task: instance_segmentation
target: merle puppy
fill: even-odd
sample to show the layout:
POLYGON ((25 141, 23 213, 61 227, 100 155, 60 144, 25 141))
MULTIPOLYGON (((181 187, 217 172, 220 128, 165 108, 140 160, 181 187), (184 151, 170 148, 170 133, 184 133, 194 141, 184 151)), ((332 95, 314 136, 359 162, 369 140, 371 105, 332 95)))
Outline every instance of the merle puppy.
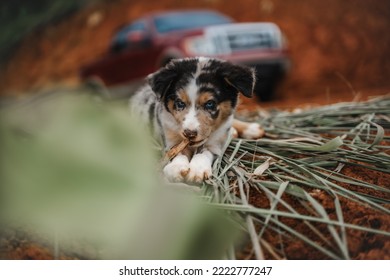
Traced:
POLYGON ((163 171, 166 177, 171 181, 201 182, 212 175, 212 163, 215 157, 221 155, 223 145, 234 127, 236 135, 246 138, 260 138, 264 132, 257 123, 246 123, 234 119, 234 113, 237 103, 239 93, 247 97, 252 97, 255 81, 255 75, 254 70, 248 67, 235 65, 225 61, 215 59, 198 57, 194 58, 173 60, 163 68, 147 77, 148 84, 140 89, 131 100, 131 108, 146 121, 150 123, 156 136, 161 140, 166 151, 186 139, 191 143, 164 167, 163 171))

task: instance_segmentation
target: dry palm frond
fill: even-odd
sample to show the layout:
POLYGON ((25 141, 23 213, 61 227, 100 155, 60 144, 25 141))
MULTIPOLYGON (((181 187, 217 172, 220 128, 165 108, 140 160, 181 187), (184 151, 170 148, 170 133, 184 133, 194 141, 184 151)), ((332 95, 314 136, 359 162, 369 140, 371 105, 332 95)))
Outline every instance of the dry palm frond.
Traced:
MULTIPOLYGON (((277 112, 267 118, 258 120, 263 126, 267 134, 276 136, 277 140, 266 139, 252 140, 235 139, 230 142, 223 157, 219 158, 214 165, 214 177, 204 186, 211 203, 219 208, 238 213, 247 218, 246 228, 255 251, 261 253, 261 244, 268 244, 262 249, 267 251, 269 256, 287 258, 283 250, 283 241, 273 248, 265 236, 279 234, 282 241, 290 238, 304 242, 325 258, 340 259, 347 259, 351 258, 348 246, 348 231, 355 230, 379 235, 390 236, 390 231, 359 225, 345 218, 346 213, 344 209, 349 202, 384 215, 390 215, 390 187, 367 182, 342 170, 349 166, 361 172, 368 171, 378 172, 378 176, 386 176, 390 175, 389 136, 390 97, 385 97, 360 103, 343 103, 317 108, 299 113, 277 112), (269 209, 254 203, 247 203, 251 196, 259 197, 268 200, 269 209), (325 197, 333 203, 331 211, 324 206, 318 197, 325 197), (296 224, 303 223, 308 230, 302 233, 296 226, 291 226, 291 218, 296 224)), ((258 253, 255 257, 264 257, 258 253)))

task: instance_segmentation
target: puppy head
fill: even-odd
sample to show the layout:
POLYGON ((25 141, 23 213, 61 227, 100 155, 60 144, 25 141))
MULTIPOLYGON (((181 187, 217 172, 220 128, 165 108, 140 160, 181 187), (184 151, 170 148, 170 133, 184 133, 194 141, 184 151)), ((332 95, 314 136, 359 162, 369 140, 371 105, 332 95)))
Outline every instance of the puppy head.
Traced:
POLYGON ((233 113, 237 103, 239 93, 251 98, 255 82, 255 74, 253 69, 243 66, 234 65, 228 62, 209 58, 192 58, 190 59, 183 59, 173 60, 165 67, 155 73, 148 76, 148 81, 152 89, 164 105, 165 110, 169 112, 173 117, 175 121, 180 128, 178 132, 184 138, 189 138, 193 146, 198 146, 204 144, 212 132, 219 128, 222 124, 226 122, 233 113))

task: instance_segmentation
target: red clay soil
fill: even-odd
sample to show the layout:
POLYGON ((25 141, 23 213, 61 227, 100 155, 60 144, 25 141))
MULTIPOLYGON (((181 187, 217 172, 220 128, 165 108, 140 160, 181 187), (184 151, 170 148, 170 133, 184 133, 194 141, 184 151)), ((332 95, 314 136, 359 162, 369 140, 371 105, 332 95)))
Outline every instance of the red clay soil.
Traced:
MULTIPOLYGON (((349 254, 351 259, 390 259, 390 238, 386 236, 349 229, 346 232, 348 243, 349 254)), ((340 202, 345 223, 348 223, 364 227, 376 229, 390 232, 390 216, 374 209, 356 202, 342 198, 340 198, 340 202)), ((294 239, 283 236, 276 231, 265 231, 263 238, 280 253, 278 257, 290 259, 329 259, 329 257, 307 245, 305 242, 295 238, 294 239)), ((365 182, 379 185, 386 188, 390 188, 390 174, 386 174, 357 167, 348 165, 343 168, 341 173, 365 182)), ((302 222, 289 218, 280 218, 279 220, 296 231, 311 239, 323 248, 332 249, 322 240, 306 225, 302 222)), ((310 193, 313 197, 324 207, 331 220, 337 220, 334 202, 334 198, 324 191, 319 190, 310 193)), ((249 201, 252 205, 266 209, 270 207, 268 198, 264 194, 256 190, 249 194, 250 199, 249 201)), ((293 207, 298 213, 311 215, 301 202, 286 195, 282 198, 293 207)), ((317 223, 312 223, 326 238, 328 242, 333 242, 326 225, 317 223)), ((239 256, 244 259, 249 259, 254 257, 250 244, 245 249, 240 252, 239 256)), ((362 187, 359 191, 366 194, 376 196, 378 192, 362 187)), ((273 259, 276 257, 264 249, 266 259, 273 259)), ((341 184, 344 188, 356 190, 347 184, 341 184)), ((286 211, 285 207, 279 206, 277 210, 286 211)), ((390 199, 390 194, 382 198, 390 199)))

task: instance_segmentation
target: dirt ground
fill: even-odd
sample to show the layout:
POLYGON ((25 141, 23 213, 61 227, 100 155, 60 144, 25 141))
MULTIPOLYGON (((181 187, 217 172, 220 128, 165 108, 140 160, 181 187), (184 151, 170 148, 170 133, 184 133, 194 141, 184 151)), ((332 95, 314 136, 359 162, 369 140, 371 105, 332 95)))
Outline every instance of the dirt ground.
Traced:
MULTIPOLYGON (((238 7, 230 2, 216 0, 210 1, 183 1, 166 0, 162 1, 116 1, 87 8, 66 21, 36 31, 24 40, 15 51, 7 64, 2 66, 0 73, 0 92, 4 95, 18 95, 21 91, 37 90, 63 84, 73 86, 78 84, 78 70, 80 66, 96 58, 105 51, 112 33, 120 25, 151 9, 198 7, 216 8, 241 21, 265 20, 277 22, 285 32, 290 43, 293 66, 291 73, 280 88, 276 100, 262 104, 249 99, 242 99, 239 110, 251 110, 259 108, 272 109, 272 108, 292 110, 330 104, 337 102, 366 100, 370 97, 390 94, 390 57, 388 53, 390 42, 388 31, 390 27, 390 5, 388 1, 371 0, 369 6, 365 0, 347 1, 318 1, 316 5, 310 5, 310 0, 302 0, 300 5, 296 5, 296 1, 269 0, 257 1, 253 0, 243 1, 238 7), (326 10, 334 12, 321 13, 326 10)), ((361 232, 354 230, 347 230, 351 259, 390 259, 390 238, 361 232)), ((54 259, 53 253, 48 248, 23 236, 13 236, 9 239, 0 240, 0 244, 7 259, 54 259)), ((341 201, 346 222, 390 232, 390 216, 381 213, 350 201, 341 201)), ((323 259, 327 257, 306 246, 303 242, 295 240, 283 240, 284 250, 289 259, 323 259)), ((346 166, 342 172, 363 181, 390 188, 390 175, 368 170, 362 170, 353 166, 346 166)), ((315 197, 325 208, 333 219, 335 213, 333 200, 327 193, 318 192, 315 197)), ((252 192, 250 202, 257 207, 269 207, 268 202, 260 193, 252 192)), ((310 235, 310 230, 303 224, 291 219, 283 218, 285 222, 301 233, 310 235)), ((269 233, 264 239, 276 246, 281 243, 278 235, 269 233)), ((252 258, 250 248, 245 248, 240 255, 243 259, 252 258)), ((289 201, 297 208, 304 207, 296 201, 289 201)), ((75 257, 63 255, 65 259, 75 257)), ((369 195, 371 190, 365 190, 369 195)), ((265 257, 273 259, 271 255, 265 257)))
MULTIPOLYGON (((390 238, 369 233, 363 233, 359 231, 347 229, 348 242, 348 246, 351 259, 369 259, 373 260, 378 259, 390 260, 390 238)), ((340 201, 343 211, 344 218, 346 223, 378 229, 385 231, 390 231, 390 216, 349 200, 342 199, 340 201)), ((290 259, 327 259, 328 257, 306 245, 303 241, 298 240, 284 239, 281 243, 281 238, 278 233, 269 231, 263 238, 273 245, 278 244, 276 248, 283 249, 284 253, 290 259)), ((384 187, 389 188, 390 184, 390 175, 346 165, 341 174, 346 174, 362 181, 377 184, 384 187)), ((319 240, 318 235, 314 234, 312 230, 303 223, 293 219, 282 218, 281 221, 292 227, 297 231, 313 239, 317 243, 326 248, 327 246, 323 240, 319 240)), ((333 199, 330 195, 322 191, 311 195, 325 208, 331 219, 337 219, 333 199)), ((254 192, 250 195, 252 204, 258 207, 269 207, 269 202, 264 195, 254 192)), ((305 213, 305 208, 296 200, 292 200, 287 197, 285 198, 299 213, 305 213)), ((322 232, 327 232, 326 225, 316 225, 316 228, 322 232)), ((242 255, 243 258, 251 257, 251 252, 249 248, 242 255)), ((376 193, 366 189, 364 191, 368 194, 374 195, 376 193)), ((274 259, 272 255, 266 254, 266 259, 274 259)), ((390 195, 385 196, 389 199, 390 195)))

